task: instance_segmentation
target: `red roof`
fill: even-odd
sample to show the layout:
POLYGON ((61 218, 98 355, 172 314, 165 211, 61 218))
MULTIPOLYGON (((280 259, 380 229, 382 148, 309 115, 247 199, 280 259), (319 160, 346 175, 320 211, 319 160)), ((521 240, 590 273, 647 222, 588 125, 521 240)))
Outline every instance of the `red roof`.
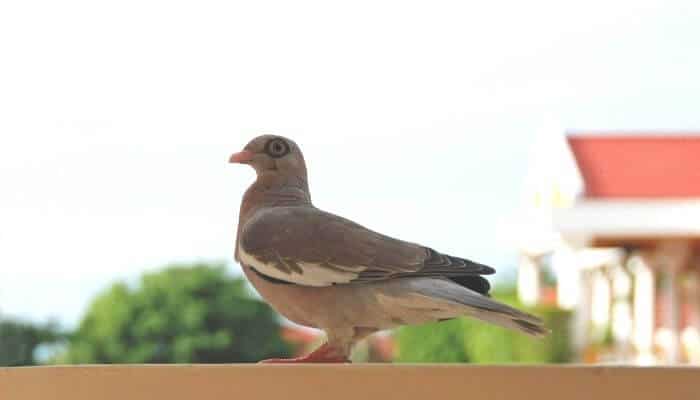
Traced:
POLYGON ((585 196, 591 198, 677 198, 700 197, 700 135, 682 134, 684 135, 574 135, 568 137, 569 144, 573 152, 585 184, 585 196))

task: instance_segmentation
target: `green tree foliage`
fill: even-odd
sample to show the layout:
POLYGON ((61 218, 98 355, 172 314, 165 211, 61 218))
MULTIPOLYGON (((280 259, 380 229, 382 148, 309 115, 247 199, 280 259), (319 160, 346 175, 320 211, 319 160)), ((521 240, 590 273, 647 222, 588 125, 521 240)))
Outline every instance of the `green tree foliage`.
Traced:
POLYGON ((117 283, 96 298, 71 339, 68 352, 59 362, 82 363, 207 363, 254 362, 264 358, 288 356, 288 345, 281 339, 278 317, 267 305, 251 296, 243 279, 230 277, 223 265, 172 265, 161 271, 144 275, 137 287, 132 288, 123 283, 117 283))
POLYGON ((505 290, 496 291, 494 296, 502 301, 542 317, 552 333, 546 339, 537 339, 521 333, 512 331, 469 318, 462 318, 434 324, 402 328, 396 333, 399 349, 398 362, 457 362, 480 363, 561 363, 570 361, 572 357, 569 326, 570 313, 553 307, 526 308, 517 302, 514 290, 505 290))
POLYGON ((36 324, 24 321, 4 318, 0 322, 0 365, 5 366, 14 366, 35 365, 39 363, 36 357, 37 348, 44 344, 50 344, 61 340, 62 336, 55 324, 50 323, 46 324, 36 324))

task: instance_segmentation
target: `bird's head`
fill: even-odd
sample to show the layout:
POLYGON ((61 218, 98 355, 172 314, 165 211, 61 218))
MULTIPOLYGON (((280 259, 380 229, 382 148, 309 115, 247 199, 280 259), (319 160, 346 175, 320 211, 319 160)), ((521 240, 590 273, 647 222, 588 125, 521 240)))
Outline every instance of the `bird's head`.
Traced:
POLYGON ((232 154, 229 160, 232 163, 247 164, 254 168, 259 178, 264 176, 275 177, 299 177, 306 178, 306 170, 304 158, 299 148, 295 142, 291 140, 280 136, 272 135, 262 135, 253 139, 246 145, 242 151, 232 154))

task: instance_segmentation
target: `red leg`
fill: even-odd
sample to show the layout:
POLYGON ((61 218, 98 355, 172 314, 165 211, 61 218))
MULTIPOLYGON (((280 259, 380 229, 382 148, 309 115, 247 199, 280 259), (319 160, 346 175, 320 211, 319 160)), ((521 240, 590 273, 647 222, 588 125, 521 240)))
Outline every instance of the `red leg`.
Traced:
POLYGON ((305 356, 286 359, 269 359, 261 361, 260 363, 335 363, 350 363, 351 361, 344 355, 336 349, 331 347, 326 343, 309 354, 305 356))

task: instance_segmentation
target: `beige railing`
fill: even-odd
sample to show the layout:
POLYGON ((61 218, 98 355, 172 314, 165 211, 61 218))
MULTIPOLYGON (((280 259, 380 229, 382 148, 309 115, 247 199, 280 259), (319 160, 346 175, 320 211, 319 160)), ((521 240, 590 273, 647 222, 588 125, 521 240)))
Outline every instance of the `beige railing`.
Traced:
POLYGON ((700 400, 700 368, 658 368, 518 366, 408 365, 298 365, 294 366, 230 365, 167 365, 71 366, 16 368, 0 368, 0 400, 135 400, 146 399, 259 400, 327 399, 438 400, 454 399, 475 400, 550 400, 604 400, 609 399, 700 400))

